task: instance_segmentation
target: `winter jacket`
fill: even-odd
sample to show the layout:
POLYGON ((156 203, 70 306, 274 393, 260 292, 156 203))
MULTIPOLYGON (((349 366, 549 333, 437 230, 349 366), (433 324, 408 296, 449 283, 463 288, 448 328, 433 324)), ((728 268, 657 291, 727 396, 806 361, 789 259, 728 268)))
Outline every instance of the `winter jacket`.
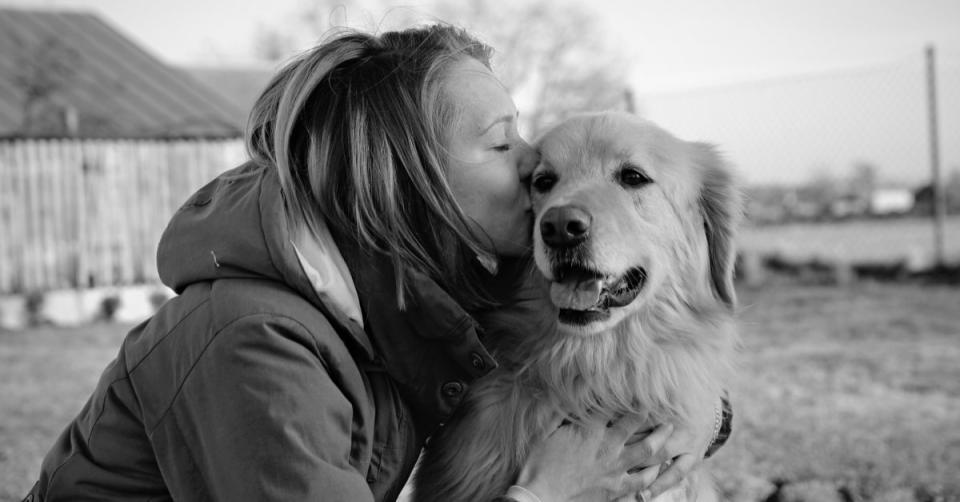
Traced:
POLYGON ((45 456, 39 480, 27 500, 212 500, 235 501, 299 500, 354 501, 395 499, 411 471, 425 438, 454 411, 471 381, 489 372, 497 364, 479 339, 477 324, 444 290, 424 276, 411 272, 406 311, 398 310, 390 261, 365 252, 354 243, 321 239, 315 243, 292 233, 284 216, 283 200, 275 169, 248 163, 224 174, 196 192, 173 218, 158 245, 158 268, 162 281, 179 294, 127 335, 115 360, 107 367, 88 402, 45 456))

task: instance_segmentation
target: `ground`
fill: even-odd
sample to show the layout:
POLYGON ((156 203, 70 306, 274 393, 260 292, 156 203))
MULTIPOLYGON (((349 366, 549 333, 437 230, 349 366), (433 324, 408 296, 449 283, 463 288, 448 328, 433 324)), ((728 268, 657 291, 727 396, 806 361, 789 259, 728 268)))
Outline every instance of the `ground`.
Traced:
MULTIPOLYGON (((742 380, 732 391, 736 417, 733 439, 710 461, 717 475, 731 479, 747 476, 787 482, 815 480, 845 487, 855 500, 869 500, 904 487, 919 500, 960 500, 960 289, 911 285, 860 284, 845 288, 778 285, 759 290, 741 290, 743 333, 742 380)), ((100 324, 77 329, 39 328, 21 332, 0 332, 0 501, 18 501, 34 481, 42 457, 68 420, 80 409, 106 363, 113 358, 128 326, 100 324)))
POLYGON ((742 292, 744 345, 741 382, 735 393, 735 437, 718 455, 715 468, 723 473, 749 474, 771 480, 793 481, 824 480, 847 488, 856 500, 869 500, 903 487, 916 493, 918 500, 960 500, 960 311, 960 288, 862 284, 849 288, 815 287, 784 287, 742 292))

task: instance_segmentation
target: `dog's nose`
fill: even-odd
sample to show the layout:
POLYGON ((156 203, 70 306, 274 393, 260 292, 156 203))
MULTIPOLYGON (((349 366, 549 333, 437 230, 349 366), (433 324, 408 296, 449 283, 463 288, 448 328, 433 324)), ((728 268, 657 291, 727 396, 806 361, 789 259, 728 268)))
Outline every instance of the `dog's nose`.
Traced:
POLYGON ((591 215, 585 210, 576 206, 569 205, 549 208, 542 216, 540 226, 540 232, 544 242, 548 246, 561 248, 574 246, 584 241, 588 237, 592 219, 591 215))

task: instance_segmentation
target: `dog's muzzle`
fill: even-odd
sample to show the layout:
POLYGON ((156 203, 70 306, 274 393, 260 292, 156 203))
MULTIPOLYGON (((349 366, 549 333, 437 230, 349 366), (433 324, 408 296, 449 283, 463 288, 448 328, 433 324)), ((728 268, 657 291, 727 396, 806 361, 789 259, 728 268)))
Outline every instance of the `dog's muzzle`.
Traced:
POLYGON ((553 263, 553 281, 550 292, 553 303, 560 308, 560 322, 580 325, 603 320, 610 316, 610 309, 628 305, 638 296, 647 276, 646 269, 637 266, 617 275, 602 272, 590 265, 589 249, 587 245, 591 233, 592 215, 584 208, 574 205, 565 205, 548 208, 540 218, 539 230, 547 254, 553 263))

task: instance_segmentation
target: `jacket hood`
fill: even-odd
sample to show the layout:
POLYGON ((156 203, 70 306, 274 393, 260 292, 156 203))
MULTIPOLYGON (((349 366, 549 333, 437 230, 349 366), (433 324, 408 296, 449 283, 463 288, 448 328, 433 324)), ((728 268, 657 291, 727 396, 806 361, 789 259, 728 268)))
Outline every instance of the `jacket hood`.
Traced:
MULTIPOLYGON (((294 234, 287 221, 279 179, 274 169, 249 162, 219 176, 196 192, 175 214, 162 235, 157 252, 158 271, 161 281, 179 294, 190 284, 224 278, 260 278, 282 282, 315 305, 372 358, 373 349, 369 338, 343 305, 351 303, 336 280, 338 268, 314 246, 305 245, 304 237, 294 234), (326 280, 318 280, 317 269, 325 274, 326 280), (325 283, 326 289, 316 287, 325 283), (294 242, 301 242, 299 250, 294 242)), ((352 292, 348 270, 342 268, 348 288, 352 292)))

